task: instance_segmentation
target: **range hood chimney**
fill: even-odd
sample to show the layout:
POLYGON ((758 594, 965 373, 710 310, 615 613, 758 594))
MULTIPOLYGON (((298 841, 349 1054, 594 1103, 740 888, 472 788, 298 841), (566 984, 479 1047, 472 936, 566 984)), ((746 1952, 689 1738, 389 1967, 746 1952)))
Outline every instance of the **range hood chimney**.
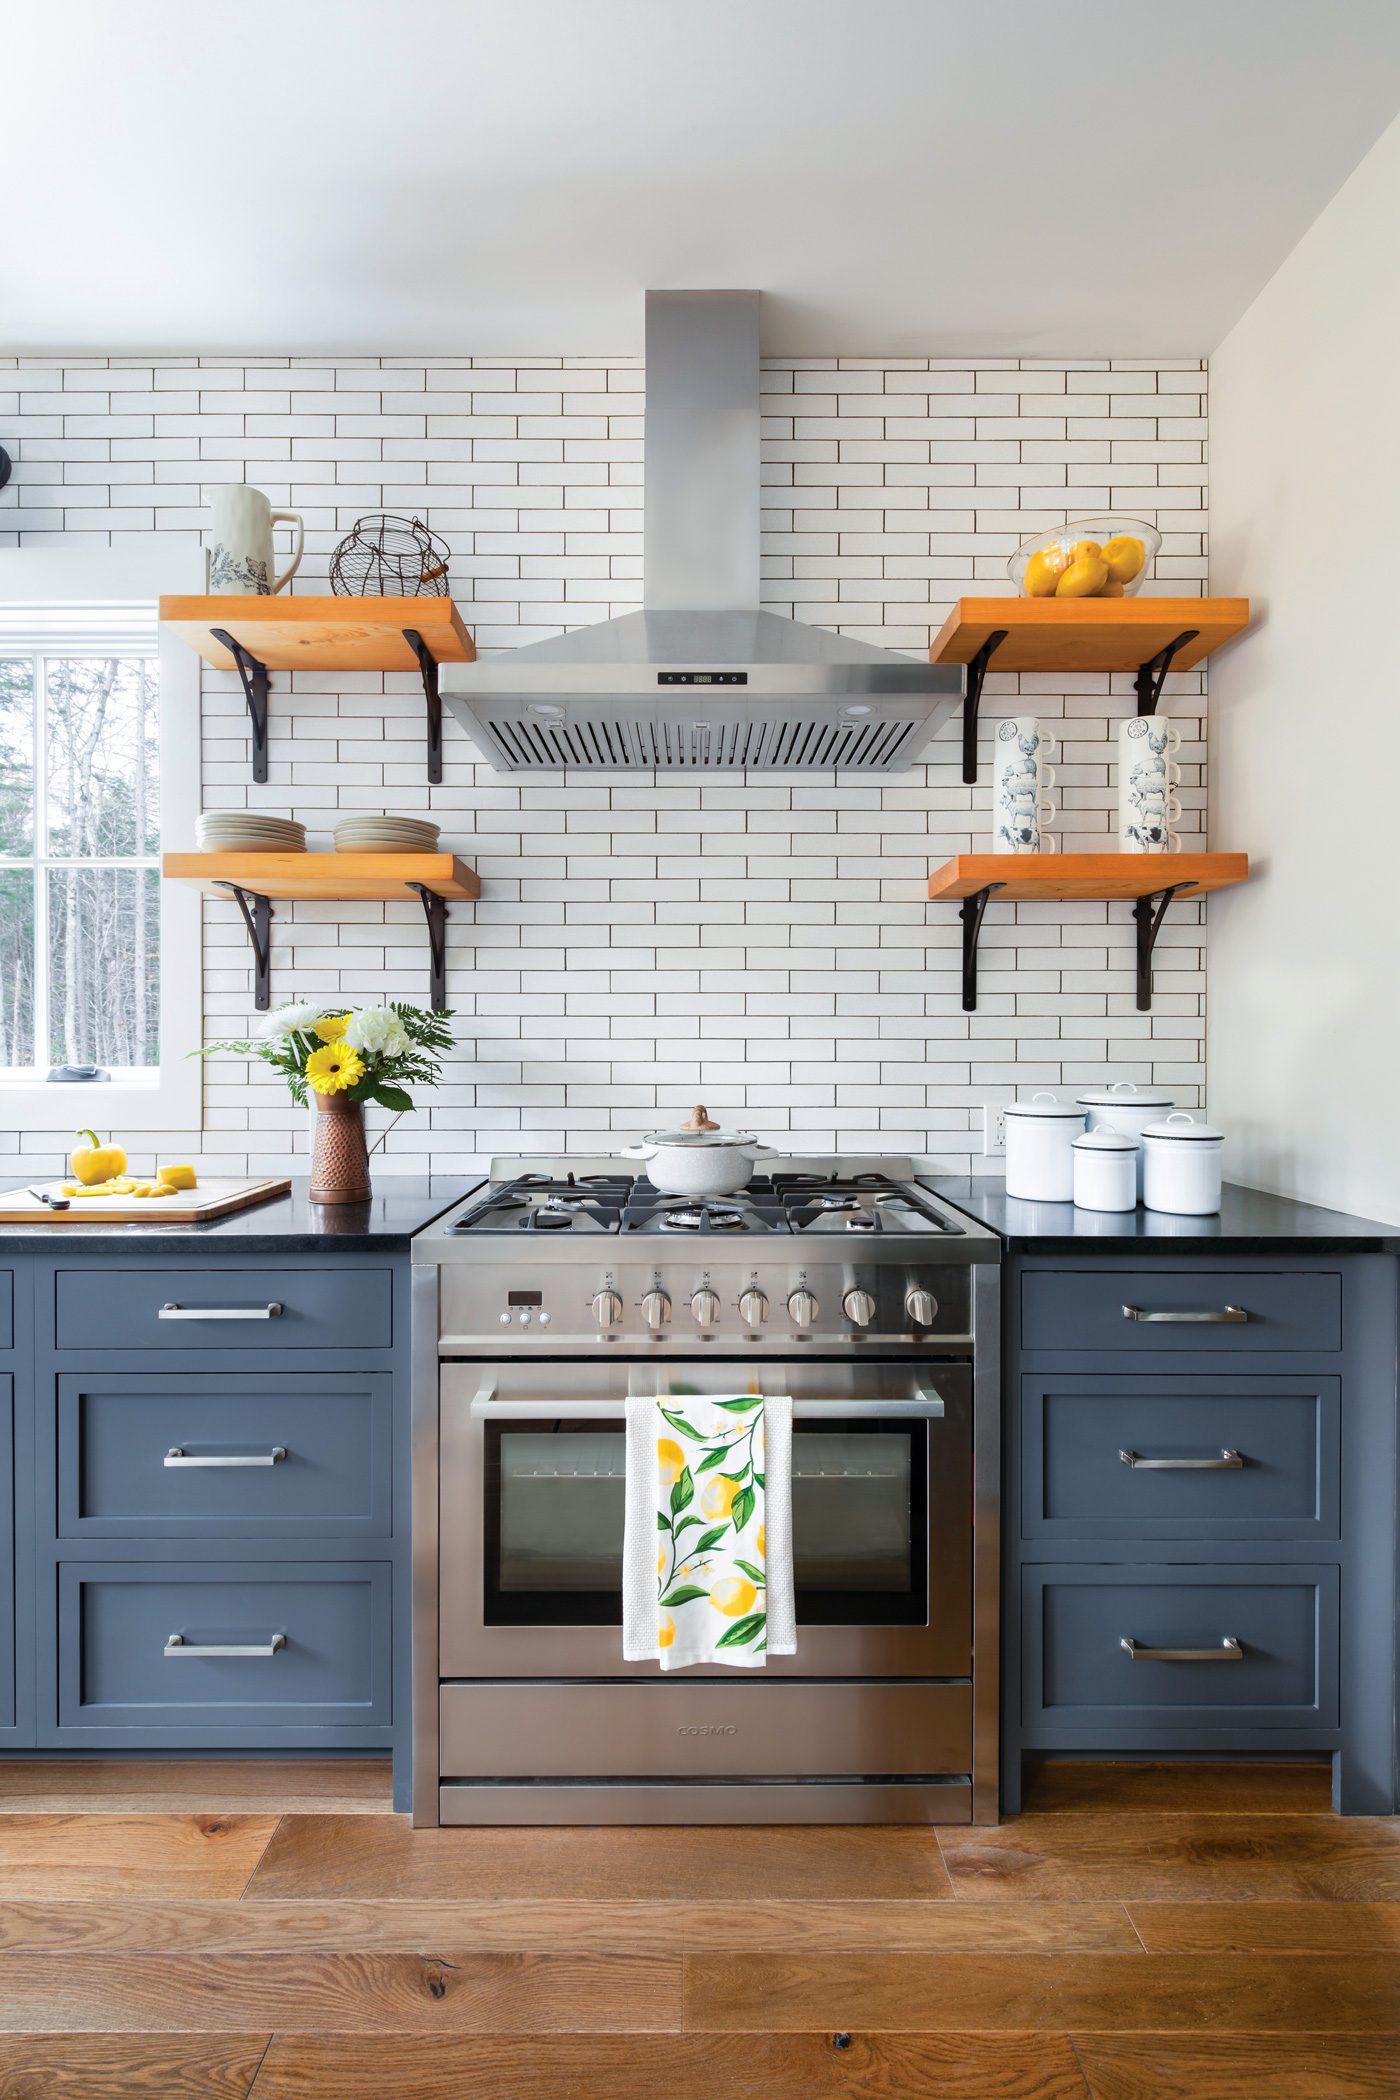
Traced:
POLYGON ((932 665, 760 610, 759 293, 684 291, 646 294, 644 610, 469 664, 441 668, 442 696, 496 768, 511 772, 564 770, 900 770, 914 763, 962 694, 962 671, 932 665))

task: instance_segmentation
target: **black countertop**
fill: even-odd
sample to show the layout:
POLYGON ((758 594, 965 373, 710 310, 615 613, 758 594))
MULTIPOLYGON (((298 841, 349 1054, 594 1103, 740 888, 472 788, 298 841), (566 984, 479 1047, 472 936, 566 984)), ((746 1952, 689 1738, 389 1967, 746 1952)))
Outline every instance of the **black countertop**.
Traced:
POLYGON ((177 1254, 216 1247, 220 1253, 249 1254, 381 1252, 401 1250, 431 1221, 482 1183, 484 1176, 414 1177, 385 1175, 375 1182, 370 1200, 362 1204, 320 1205, 308 1201, 309 1180, 294 1178, 289 1195, 201 1224, 40 1222, 0 1227, 0 1255, 41 1252, 124 1254, 159 1249, 177 1254))
POLYGON ((1225 1184, 1218 1215, 1195 1217, 1149 1211, 1139 1205, 1133 1213, 1105 1213, 1078 1209, 1072 1204, 1037 1203, 1007 1196, 1001 1178, 920 1176, 927 1187, 999 1235, 1010 1251, 1053 1255, 1088 1252, 1269 1254, 1274 1253, 1400 1253, 1400 1227, 1367 1220, 1233 1184, 1225 1184))

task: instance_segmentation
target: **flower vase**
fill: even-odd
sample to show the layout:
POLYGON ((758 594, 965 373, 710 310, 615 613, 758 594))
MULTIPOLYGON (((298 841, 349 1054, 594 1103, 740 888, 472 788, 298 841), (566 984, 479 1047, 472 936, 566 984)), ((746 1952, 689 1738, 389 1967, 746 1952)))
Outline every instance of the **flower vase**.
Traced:
POLYGON ((370 1178, 362 1104, 349 1102, 341 1094, 315 1094, 316 1113, 314 1128, 310 1200, 317 1203, 338 1204, 364 1202, 370 1196, 370 1178))

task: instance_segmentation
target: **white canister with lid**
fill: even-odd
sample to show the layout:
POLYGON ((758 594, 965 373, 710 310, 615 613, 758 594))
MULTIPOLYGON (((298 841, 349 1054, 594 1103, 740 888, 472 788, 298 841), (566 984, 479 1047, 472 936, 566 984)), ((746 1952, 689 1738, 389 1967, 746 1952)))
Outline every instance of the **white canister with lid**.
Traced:
POLYGON ((1148 1126, 1142 1140, 1145 1156, 1145 1204, 1151 1210, 1184 1215, 1210 1215, 1219 1211, 1221 1202, 1223 1132, 1180 1110, 1162 1121, 1148 1126))
POLYGON ((1090 1129, 1073 1140, 1073 1198, 1076 1208, 1106 1212, 1131 1212, 1137 1207, 1137 1164, 1140 1151, 1138 1140, 1125 1133, 1109 1129, 1090 1129))
MULTIPOLYGON (((1139 1140, 1148 1125, 1162 1121, 1176 1106, 1174 1096, 1156 1087, 1139 1085, 1130 1081, 1119 1081, 1104 1087, 1085 1088, 1076 1095, 1076 1103, 1087 1111, 1087 1130, 1106 1129, 1122 1133, 1139 1140)), ((1144 1150, 1139 1146, 1136 1163, 1136 1193, 1139 1201, 1144 1197, 1144 1150)))
POLYGON ((1060 1100, 1052 1091, 1041 1091, 1025 1102, 1014 1102, 1006 1105, 1006 1192, 1009 1197, 1042 1202, 1072 1202, 1074 1170, 1073 1139, 1084 1131, 1085 1113, 1078 1105, 1060 1100))

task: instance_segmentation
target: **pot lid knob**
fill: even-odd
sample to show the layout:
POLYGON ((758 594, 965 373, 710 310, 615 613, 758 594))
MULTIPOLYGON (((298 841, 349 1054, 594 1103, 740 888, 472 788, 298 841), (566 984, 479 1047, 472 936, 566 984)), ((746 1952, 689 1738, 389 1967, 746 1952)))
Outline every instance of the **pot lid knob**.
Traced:
POLYGON ((707 1108, 702 1104, 697 1104, 690 1119, 679 1127, 685 1130, 702 1131, 716 1131, 720 1126, 709 1118, 707 1108))

